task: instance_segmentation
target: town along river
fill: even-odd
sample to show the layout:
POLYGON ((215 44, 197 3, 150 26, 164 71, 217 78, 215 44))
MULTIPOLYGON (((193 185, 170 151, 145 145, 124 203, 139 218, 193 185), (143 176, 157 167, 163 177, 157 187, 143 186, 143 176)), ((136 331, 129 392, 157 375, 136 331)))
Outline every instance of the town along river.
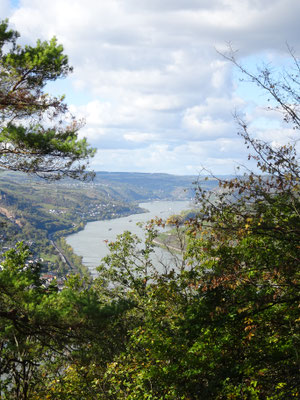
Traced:
POLYGON ((67 243, 72 246, 75 253, 83 257, 83 264, 86 265, 94 277, 97 273, 96 268, 100 263, 102 258, 106 256, 109 252, 107 242, 114 241, 117 235, 125 231, 129 231, 140 236, 142 235, 142 229, 136 225, 139 222, 146 222, 153 218, 157 217, 165 219, 171 215, 180 213, 182 210, 191 208, 189 201, 156 201, 138 204, 140 207, 149 211, 141 214, 135 214, 125 217, 107 220, 97 221, 88 223, 82 231, 71 235, 66 238, 67 243))

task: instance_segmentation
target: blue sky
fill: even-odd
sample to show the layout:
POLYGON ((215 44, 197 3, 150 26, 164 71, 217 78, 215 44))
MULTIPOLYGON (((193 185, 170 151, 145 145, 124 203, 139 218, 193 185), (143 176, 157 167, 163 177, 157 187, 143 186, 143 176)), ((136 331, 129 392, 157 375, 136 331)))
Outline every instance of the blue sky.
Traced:
POLYGON ((20 31, 23 43, 34 43, 37 38, 45 40, 55 35, 63 45, 75 72, 64 81, 59 81, 49 85, 48 90, 54 94, 64 94, 72 112, 80 118, 84 118, 86 123, 81 132, 98 151, 91 165, 97 170, 156 172, 197 175, 203 167, 217 174, 232 173, 236 165, 245 163, 248 153, 237 134, 237 128, 231 114, 237 109, 251 124, 255 137, 281 144, 291 133, 273 113, 267 114, 265 110, 265 97, 253 85, 239 82, 239 73, 216 50, 225 51, 228 41, 238 50, 237 58, 253 71, 262 61, 284 66, 289 60, 286 47, 286 41, 297 50, 300 34, 299 18, 300 2, 296 0, 87 0, 1 0, 0 13, 3 18, 9 17, 13 27, 20 31))
POLYGON ((10 2, 12 7, 18 7, 20 2, 19 0, 11 0, 10 2))

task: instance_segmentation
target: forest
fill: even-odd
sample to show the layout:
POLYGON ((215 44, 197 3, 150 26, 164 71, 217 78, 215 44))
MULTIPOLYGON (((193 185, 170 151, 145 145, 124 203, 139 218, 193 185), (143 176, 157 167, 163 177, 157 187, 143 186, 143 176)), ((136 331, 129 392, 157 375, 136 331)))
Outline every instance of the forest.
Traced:
MULTIPOLYGON (((178 236, 185 243, 179 263, 156 270, 151 257, 160 228, 167 222, 157 219, 145 224, 146 241, 126 231, 109 245, 111 253, 100 262, 96 279, 70 274, 61 291, 55 281, 47 286, 41 277, 39 263, 27 263, 31 253, 22 242, 6 252, 0 264, 0 399, 44 399, 63 400, 128 399, 221 400, 225 399, 282 400, 299 398, 299 177, 297 141, 276 147, 254 138, 242 118, 236 117, 239 134, 249 149, 249 158, 255 160, 257 167, 254 172, 247 170, 230 179, 218 179, 219 191, 212 193, 198 184, 195 197, 200 211, 182 224, 176 217, 171 221, 178 236)), ((85 163, 94 152, 86 142, 78 139, 76 124, 43 126, 41 116, 47 110, 60 120, 68 110, 62 99, 52 98, 42 91, 46 82, 68 74, 70 68, 62 47, 55 41, 37 42, 36 47, 16 45, 18 35, 4 20, 0 26, 0 107, 1 119, 0 146, 0 164, 4 169, 21 171, 48 179, 58 179, 64 175, 84 179, 91 178, 85 163)), ((299 62, 292 52, 293 69, 278 76, 265 66, 254 75, 242 68, 231 53, 227 56, 246 76, 272 99, 271 105, 297 133, 300 127, 299 100, 299 62)))

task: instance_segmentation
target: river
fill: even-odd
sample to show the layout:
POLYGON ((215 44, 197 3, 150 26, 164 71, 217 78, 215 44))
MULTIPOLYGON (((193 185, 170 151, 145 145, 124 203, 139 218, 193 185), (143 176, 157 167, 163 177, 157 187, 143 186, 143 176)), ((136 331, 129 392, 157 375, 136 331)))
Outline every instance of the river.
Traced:
POLYGON ((173 214, 179 213, 183 210, 191 207, 189 201, 153 201, 155 202, 140 203, 139 206, 149 211, 142 214, 135 214, 125 217, 108 220, 98 221, 88 223, 83 230, 77 233, 70 235, 66 238, 67 243, 72 246, 75 253, 83 257, 83 264, 87 266, 94 277, 96 273, 95 268, 99 265, 102 258, 106 256, 109 252, 106 241, 114 241, 117 235, 122 233, 127 230, 138 235, 142 235, 142 231, 140 227, 136 225, 139 222, 146 222, 155 217, 166 218, 173 214))

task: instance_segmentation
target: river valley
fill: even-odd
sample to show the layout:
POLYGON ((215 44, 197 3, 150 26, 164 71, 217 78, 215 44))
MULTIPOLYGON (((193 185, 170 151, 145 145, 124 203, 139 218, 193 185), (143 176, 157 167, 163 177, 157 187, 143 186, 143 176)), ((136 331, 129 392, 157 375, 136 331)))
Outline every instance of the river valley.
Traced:
POLYGON ((141 214, 136 214, 125 217, 107 220, 97 221, 88 223, 83 230, 77 233, 70 235, 66 238, 67 243, 73 247, 75 253, 83 257, 83 262, 89 269, 91 273, 95 276, 96 272, 95 268, 100 264, 101 259, 107 255, 109 251, 107 245, 107 241, 114 241, 117 235, 127 230, 138 235, 142 235, 142 229, 136 224, 139 222, 146 222, 155 217, 166 218, 173 214, 179 213, 185 209, 191 208, 191 205, 189 201, 152 201, 154 202, 140 203, 139 206, 149 211, 141 214))

